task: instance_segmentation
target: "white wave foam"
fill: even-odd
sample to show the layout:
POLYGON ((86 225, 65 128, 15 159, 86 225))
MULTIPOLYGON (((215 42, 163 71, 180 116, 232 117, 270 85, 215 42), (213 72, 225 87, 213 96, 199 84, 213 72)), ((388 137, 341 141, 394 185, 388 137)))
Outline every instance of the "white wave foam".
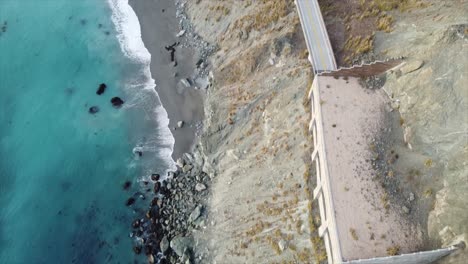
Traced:
POLYGON ((118 34, 117 37, 121 46, 122 50, 127 57, 140 61, 140 62, 149 64, 151 59, 151 55, 144 45, 141 36, 140 24, 137 16, 132 8, 128 3, 128 0, 107 0, 112 10, 112 20, 116 28, 118 34))
MULTIPOLYGON (((112 21, 115 26, 117 33, 117 38, 120 44, 121 49, 125 56, 142 64, 142 75, 128 83, 127 88, 134 90, 138 90, 142 92, 150 92, 154 96, 147 96, 143 94, 138 95, 132 100, 135 104, 142 103, 146 105, 142 108, 156 121, 158 128, 158 132, 155 136, 156 142, 151 142, 148 146, 148 141, 142 148, 147 151, 150 151, 165 159, 169 167, 166 172, 171 171, 176 169, 175 163, 171 156, 173 151, 175 140, 169 128, 169 119, 166 111, 160 103, 160 99, 154 88, 156 85, 154 79, 152 78, 150 69, 151 55, 144 45, 141 35, 140 23, 136 14, 132 8, 128 3, 128 0, 107 0, 112 12, 112 21), (148 97, 158 101, 148 105, 144 103, 146 97, 148 101, 148 97), (140 98, 142 95, 144 98, 140 98)), ((131 101, 126 105, 131 105, 131 101)))

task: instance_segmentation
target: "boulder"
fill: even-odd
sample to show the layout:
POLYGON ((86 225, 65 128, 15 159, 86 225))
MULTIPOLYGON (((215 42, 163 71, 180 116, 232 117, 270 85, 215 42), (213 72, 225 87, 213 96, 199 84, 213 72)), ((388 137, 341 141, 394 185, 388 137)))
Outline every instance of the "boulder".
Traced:
POLYGON ((183 159, 182 158, 178 158, 176 162, 176 165, 181 168, 183 167, 185 163, 183 159))
POLYGON ((170 245, 169 242, 169 241, 166 236, 164 236, 161 241, 160 244, 160 248, 162 253, 164 253, 168 250, 170 245))
POLYGON ((101 83, 99 86, 97 91, 96 92, 97 95, 102 95, 105 91, 107 87, 107 86, 105 83, 101 83))
POLYGON ((120 108, 124 103, 124 101, 119 97, 113 97, 111 100, 111 102, 113 106, 113 107, 118 108, 120 108))
POLYGON ((190 171, 193 167, 192 165, 187 164, 183 166, 182 171, 184 173, 186 173, 190 171))
POLYGON ((173 251, 180 257, 182 257, 186 251, 191 251, 191 250, 193 243, 193 238, 188 236, 189 237, 185 237, 181 235, 177 235, 179 236, 175 236, 170 242, 170 246, 173 251))
POLYGON ((178 121, 177 124, 178 128, 182 128, 184 125, 184 121, 178 121))
POLYGON ((424 62, 420 60, 414 60, 416 61, 412 61, 405 64, 400 68, 401 73, 403 74, 407 74, 415 71, 419 69, 423 66, 424 62))
POLYGON ((206 186, 205 185, 201 183, 197 183, 195 187, 195 190, 199 192, 200 192, 206 189, 206 186))
POLYGON ((409 214, 410 213, 410 209, 408 207, 404 206, 402 206, 402 209, 405 214, 409 214))
POLYGON ((192 85, 190 80, 187 78, 183 78, 185 79, 181 79, 180 82, 182 84, 187 88, 191 87, 191 85, 192 85))
POLYGON ((207 79, 209 78, 202 78, 198 77, 200 78, 195 79, 195 84, 202 89, 208 89, 208 88, 210 84, 209 80, 207 79))
POLYGON ((182 157, 186 162, 187 163, 192 163, 194 162, 194 158, 192 154, 188 153, 184 153, 182 157))
POLYGON ((152 254, 148 254, 147 256, 148 264, 154 264, 155 262, 154 256, 152 254))
POLYGON ((282 241, 281 239, 278 243, 278 246, 281 252, 285 250, 287 247, 287 243, 286 241, 282 239, 282 241))
POLYGON ((202 205, 198 205, 192 212, 189 217, 189 221, 192 222, 193 222, 199 218, 201 214, 203 208, 202 205))
POLYGON ((178 37, 182 37, 185 33, 187 31, 184 30, 183 30, 179 31, 179 33, 175 36, 178 37))

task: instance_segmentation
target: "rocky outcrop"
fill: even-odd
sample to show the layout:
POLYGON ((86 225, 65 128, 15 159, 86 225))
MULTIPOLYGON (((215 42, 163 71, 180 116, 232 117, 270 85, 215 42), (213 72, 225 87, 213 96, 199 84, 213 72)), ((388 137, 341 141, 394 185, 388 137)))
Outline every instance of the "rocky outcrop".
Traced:
POLYGON ((111 104, 112 104, 114 108, 120 108, 124 103, 124 101, 119 97, 113 97, 111 100, 111 104))
POLYGON ((90 107, 88 111, 90 114, 94 114, 98 113, 100 109, 99 108, 98 106, 93 106, 91 107, 90 107))
POLYGON ((107 86, 105 83, 101 83, 99 86, 97 91, 96 92, 97 95, 102 95, 105 91, 107 87, 107 86))

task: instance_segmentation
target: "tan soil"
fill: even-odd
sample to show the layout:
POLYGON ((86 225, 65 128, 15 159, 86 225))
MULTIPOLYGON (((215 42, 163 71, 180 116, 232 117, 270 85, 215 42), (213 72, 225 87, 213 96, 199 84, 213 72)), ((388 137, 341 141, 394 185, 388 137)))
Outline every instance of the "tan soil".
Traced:
POLYGON ((208 211, 210 218, 206 230, 198 235, 199 243, 213 263, 280 263, 284 262, 314 263, 311 239, 314 235, 309 225, 309 197, 313 186, 307 186, 308 170, 311 146, 305 128, 309 121, 309 115, 302 104, 311 83, 311 66, 304 55, 305 45, 295 7, 292 1, 220 1, 192 1, 187 4, 187 9, 197 31, 203 38, 219 45, 219 51, 212 56, 214 83, 207 97, 205 111, 207 118, 201 140, 205 153, 212 165, 214 178, 212 188, 211 206, 208 211))

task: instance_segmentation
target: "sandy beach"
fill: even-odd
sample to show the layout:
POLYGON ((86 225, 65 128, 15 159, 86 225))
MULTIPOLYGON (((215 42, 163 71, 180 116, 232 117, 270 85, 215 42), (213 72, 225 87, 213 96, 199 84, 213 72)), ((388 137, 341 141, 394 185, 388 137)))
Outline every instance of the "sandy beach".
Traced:
POLYGON ((185 87, 179 84, 180 80, 191 77, 196 67, 197 58, 197 51, 180 45, 176 45, 175 60, 178 62, 176 67, 171 60, 170 52, 164 48, 182 40, 177 37, 179 30, 179 22, 176 16, 176 7, 173 1, 168 0, 160 1, 144 1, 130 0, 129 3, 137 14, 141 25, 142 37, 146 47, 151 54, 151 72, 157 86, 156 88, 162 103, 168 114, 170 121, 169 126, 175 138, 175 143, 173 157, 175 159, 179 158, 182 154, 190 151, 195 139, 196 131, 196 126, 203 121, 203 102, 201 90, 196 90, 192 87, 185 87), (180 129, 177 124, 180 120, 186 124, 180 129))

